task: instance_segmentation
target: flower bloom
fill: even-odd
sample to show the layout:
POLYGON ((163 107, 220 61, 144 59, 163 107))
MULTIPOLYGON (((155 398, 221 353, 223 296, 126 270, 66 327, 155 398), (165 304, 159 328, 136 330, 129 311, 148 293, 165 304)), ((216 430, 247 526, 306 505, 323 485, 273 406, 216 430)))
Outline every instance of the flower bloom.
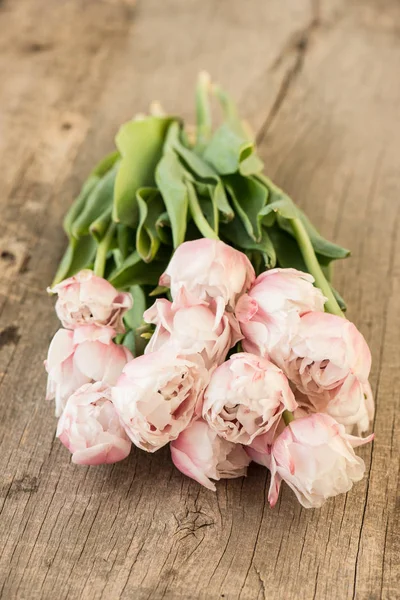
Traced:
POLYGON ((295 333, 301 316, 309 311, 323 311, 325 298, 320 290, 313 286, 314 278, 310 275, 291 268, 282 269, 278 268, 263 272, 256 280, 250 291, 239 299, 236 309, 236 315, 241 324, 244 339, 242 345, 245 350, 263 356, 269 356, 274 359, 276 354, 286 357, 289 351, 291 339, 295 333))
POLYGON ((218 434, 229 441, 249 445, 257 437, 265 434, 277 425, 284 410, 294 411, 297 405, 287 379, 282 370, 267 359, 246 353, 240 353, 234 355, 214 371, 205 394, 203 409, 203 417, 218 434))
POLYGON ((203 238, 197 240, 183 243, 176 250, 166 270, 160 279, 160 285, 170 287, 174 301, 182 287, 192 298, 208 301, 215 300, 219 308, 220 313, 227 306, 233 309, 239 296, 250 288, 255 279, 255 273, 251 263, 245 254, 220 241, 203 238))
POLYGON ((47 400, 55 399, 56 407, 56 416, 60 416, 68 397, 84 384, 101 380, 109 385, 114 385, 127 361, 131 359, 132 355, 125 347, 117 345, 111 341, 115 334, 114 329, 108 327, 100 328, 90 325, 81 327, 72 331, 64 329, 58 330, 50 344, 45 366, 48 373, 47 400))
MULTIPOLYGON (((347 378, 355 379, 363 383, 367 383, 371 364, 371 357, 369 348, 363 336, 350 321, 334 315, 326 313, 312 312, 301 317, 297 332, 292 340, 290 355, 283 365, 286 374, 296 385, 302 393, 309 397, 315 396, 321 400, 329 401, 337 395, 347 378)), ((348 390, 352 387, 348 383, 348 390)))
POLYGON ((339 423, 345 426, 347 432, 350 434, 355 427, 359 436, 368 430, 374 415, 374 402, 371 387, 368 381, 362 384, 356 377, 348 376, 340 387, 336 390, 332 398, 327 398, 322 394, 315 394, 310 397, 296 395, 296 399, 300 405, 309 411, 316 412, 327 413, 339 423))
POLYGON ((122 318, 124 313, 132 307, 132 296, 128 293, 118 292, 106 279, 97 276, 90 270, 82 270, 78 274, 63 281, 47 291, 58 294, 56 305, 56 312, 63 326, 68 329, 74 329, 82 325, 111 326, 118 334, 125 331, 122 318))
POLYGON ((182 354, 189 354, 200 353, 204 360, 206 367, 210 369, 219 365, 225 360, 228 352, 242 337, 239 326, 233 314, 224 312, 221 316, 215 315, 209 306, 202 303, 178 307, 165 299, 160 299, 143 314, 145 322, 156 324, 156 329, 146 348, 146 353, 153 352, 166 344, 177 347, 182 354))
POLYGON ((282 479, 288 484, 296 495, 300 503, 306 508, 316 508, 321 506, 326 499, 349 491, 354 483, 362 479, 365 469, 364 461, 355 455, 353 448, 373 440, 373 435, 366 438, 355 437, 346 433, 344 426, 339 424, 327 414, 313 414, 306 417, 292 421, 276 439, 268 452, 261 455, 250 451, 253 460, 269 467, 271 471, 271 481, 268 498, 272 507, 276 504, 282 479))
POLYGON ((180 434, 176 440, 172 441, 170 446, 173 463, 183 473, 212 491, 216 490, 215 484, 210 481, 210 479, 218 480, 222 478, 234 478, 245 476, 250 459, 241 445, 229 442, 221 438, 204 420, 196 420, 180 434))
POLYGON ((91 384, 86 384, 79 388, 68 400, 59 421, 57 429, 57 436, 60 440, 72 453, 72 462, 77 464, 92 465, 115 463, 127 457, 131 448, 131 442, 127 436, 111 401, 111 389, 101 381, 91 384))
POLYGON ((113 391, 113 402, 129 436, 135 445, 149 452, 154 452, 178 436, 188 425, 193 418, 202 400, 204 389, 208 382, 209 376, 200 355, 182 355, 172 351, 171 348, 163 348, 155 352, 138 357, 127 364, 113 391))

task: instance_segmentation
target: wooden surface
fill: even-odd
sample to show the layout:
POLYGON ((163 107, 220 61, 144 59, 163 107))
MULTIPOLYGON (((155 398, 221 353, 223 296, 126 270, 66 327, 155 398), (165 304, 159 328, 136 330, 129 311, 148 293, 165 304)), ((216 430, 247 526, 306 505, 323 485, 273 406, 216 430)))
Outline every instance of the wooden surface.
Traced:
POLYGON ((399 209, 400 205, 400 6, 397 0, 328 0, 312 3, 302 0, 141 0, 135 5, 131 0, 1 0, 0 5, 0 399, 1 403, 0 502, 0 586, 5 599, 239 599, 326 599, 393 600, 400 597, 399 475, 400 285, 399 209), (373 354, 372 384, 376 394, 375 443, 359 450, 367 465, 367 477, 348 494, 328 502, 321 510, 304 511, 287 488, 274 511, 266 505, 267 471, 252 465, 247 479, 221 482, 215 495, 175 471, 165 449, 153 456, 134 450, 128 460, 114 466, 90 468, 72 466, 68 452, 55 437, 53 409, 44 400, 46 377, 42 365, 50 339, 59 325, 45 291, 65 246, 60 220, 93 162, 111 148, 117 126, 157 98, 168 109, 193 118, 192 90, 197 71, 204 68, 231 91, 257 133, 269 174, 301 204, 327 237, 351 248, 354 256, 337 268, 336 285, 348 299, 350 314, 366 337, 373 354))

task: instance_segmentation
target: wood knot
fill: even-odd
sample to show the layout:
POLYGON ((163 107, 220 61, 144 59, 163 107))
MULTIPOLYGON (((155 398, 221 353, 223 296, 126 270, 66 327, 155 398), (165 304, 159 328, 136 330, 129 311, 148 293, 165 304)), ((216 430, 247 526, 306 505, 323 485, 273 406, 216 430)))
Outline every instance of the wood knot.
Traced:
POLYGON ((15 262, 16 260, 16 255, 11 252, 7 250, 3 250, 0 254, 0 258, 6 262, 10 263, 10 264, 15 262))
POLYGON ((4 268, 8 275, 14 275, 25 273, 28 269, 28 265, 30 258, 30 254, 27 252, 25 243, 17 240, 7 239, 0 247, 0 263, 4 263, 4 268))
POLYGON ((11 486, 9 494, 10 495, 22 492, 23 493, 36 493, 39 487, 39 482, 37 477, 33 477, 26 474, 24 477, 18 480, 14 480, 11 486))
POLYGON ((51 44, 42 42, 34 41, 27 43, 23 48, 24 52, 29 53, 35 53, 33 54, 44 52, 50 50, 52 46, 51 44))
POLYGON ((0 348, 10 344, 14 344, 16 345, 19 341, 21 336, 19 334, 19 328, 14 325, 10 325, 0 332, 0 348))
POLYGON ((184 539, 188 536, 192 536, 196 537, 197 532, 202 529, 208 527, 212 527, 215 525, 215 521, 207 514, 201 511, 192 511, 188 510, 182 515, 178 516, 174 515, 177 525, 175 534, 181 534, 180 540, 184 539))

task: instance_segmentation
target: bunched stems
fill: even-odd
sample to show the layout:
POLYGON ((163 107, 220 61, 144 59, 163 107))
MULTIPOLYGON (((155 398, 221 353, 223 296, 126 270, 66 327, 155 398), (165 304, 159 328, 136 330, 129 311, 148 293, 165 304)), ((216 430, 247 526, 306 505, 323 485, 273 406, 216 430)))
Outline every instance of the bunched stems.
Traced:
POLYGON ((345 317, 334 295, 331 287, 329 283, 326 279, 316 256, 308 234, 302 222, 299 218, 294 218, 289 220, 297 241, 305 263, 309 272, 313 275, 315 282, 327 299, 325 306, 325 310, 330 313, 341 317, 345 317))
POLYGON ((98 246, 95 259, 94 268, 94 272, 96 276, 102 277, 104 276, 105 266, 108 251, 110 247, 116 228, 116 223, 112 221, 111 222, 104 237, 98 246))

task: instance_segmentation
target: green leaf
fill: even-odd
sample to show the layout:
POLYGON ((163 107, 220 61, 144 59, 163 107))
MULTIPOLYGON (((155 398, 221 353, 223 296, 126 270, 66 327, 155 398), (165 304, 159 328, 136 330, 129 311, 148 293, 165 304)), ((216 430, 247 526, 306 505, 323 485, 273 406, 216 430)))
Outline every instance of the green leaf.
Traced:
POLYGON ((321 265, 321 268, 327 281, 331 283, 333 274, 333 264, 331 261, 326 265, 321 265))
POLYGON ((226 223, 230 221, 234 218, 235 214, 230 205, 226 194, 224 186, 220 180, 219 180, 217 184, 213 189, 212 195, 213 201, 217 206, 219 211, 221 214, 221 220, 226 223))
POLYGON ((189 180, 194 186, 196 190, 196 192, 199 197, 202 196, 209 198, 210 194, 210 189, 211 187, 213 190, 213 186, 209 184, 202 181, 200 181, 190 177, 190 176, 186 175, 186 180, 189 180))
POLYGON ((73 252, 72 259, 69 266, 69 269, 64 278, 69 277, 75 274, 81 270, 90 266, 93 262, 95 256, 96 250, 96 244, 91 236, 85 236, 77 241, 73 252))
POLYGON ((305 227, 309 236, 314 249, 317 254, 329 258, 333 260, 346 258, 350 255, 350 251, 336 244, 329 241, 320 235, 318 231, 312 224, 308 218, 301 209, 297 208, 299 216, 305 227))
POLYGON ((133 305, 131 309, 125 313, 124 317, 124 321, 127 327, 134 330, 140 326, 143 322, 143 314, 147 307, 146 300, 146 296, 141 286, 139 285, 134 285, 129 288, 129 292, 131 293, 133 300, 133 305))
POLYGON ((273 224, 278 216, 284 217, 286 219, 290 219, 295 218, 299 216, 297 208, 289 197, 285 196, 277 200, 275 200, 269 203, 260 211, 259 216, 261 221, 264 225, 269 226, 273 224), (271 219, 272 215, 275 218, 271 219))
POLYGON ((142 337, 140 331, 129 329, 121 338, 117 343, 118 343, 126 347, 132 353, 135 358, 143 354, 148 341, 142 337))
MULTIPOLYGON (((294 268, 303 272, 309 272, 300 252, 300 250, 295 239, 290 235, 276 225, 269 229, 270 236, 274 245, 278 261, 279 266, 285 268, 294 268)), ((345 311, 347 307, 344 300, 336 289, 330 284, 333 293, 342 311, 345 311)), ((322 267, 326 277, 326 267, 322 267)))
POLYGON ((156 227, 157 234, 163 244, 170 246, 173 245, 171 225, 170 219, 168 213, 164 211, 158 218, 155 225, 156 227))
POLYGON ((68 271, 71 263, 74 249, 75 240, 71 240, 67 247, 61 260, 59 264, 51 286, 52 287, 59 283, 64 279, 65 279, 65 275, 68 271))
POLYGON ((272 225, 271 215, 275 213, 279 226, 293 236, 293 230, 288 220, 298 218, 301 220, 307 232, 314 250, 320 257, 324 257, 329 260, 321 260, 325 264, 331 260, 346 258, 350 253, 348 250, 323 238, 312 224, 303 211, 296 206, 290 197, 263 175, 258 175, 257 179, 265 185, 270 191, 270 202, 260 213, 263 224, 272 225))
POLYGON ((175 151, 176 147, 180 140, 180 136, 182 132, 182 127, 181 122, 175 119, 170 124, 167 130, 163 147, 163 155, 172 151, 175 151))
POLYGON ((122 224, 118 224, 117 229, 117 242, 120 253, 123 259, 126 259, 129 254, 135 249, 136 242, 136 238, 134 230, 128 226, 122 224))
MULTIPOLYGON (((275 248, 279 266, 286 268, 294 268, 303 272, 309 272, 300 252, 298 245, 295 239, 285 231, 276 225, 268 230, 275 248)), ((341 310, 346 310, 346 303, 337 290, 330 284, 330 286, 341 310)), ((321 267, 329 282, 330 277, 328 275, 326 266, 321 267)))
POLYGON ((331 285, 331 288, 336 300, 338 303, 341 310, 345 312, 347 309, 347 305, 343 298, 337 290, 331 285))
POLYGON ((333 264, 331 260, 325 265, 321 265, 321 267, 325 277, 329 283, 336 300, 338 303, 341 310, 345 312, 347 310, 347 306, 343 298, 337 290, 332 286, 333 264))
POLYGON ((246 139, 253 140, 248 136, 242 121, 239 116, 236 104, 233 100, 231 96, 217 84, 212 85, 212 90, 219 102, 223 111, 225 119, 229 124, 232 129, 236 131, 239 135, 246 139))
POLYGON ((157 233, 156 224, 158 217, 162 214, 165 209, 161 196, 156 188, 140 188, 137 193, 137 198, 139 210, 139 223, 136 235, 136 248, 142 259, 146 262, 152 261, 157 253, 160 245, 160 239, 157 233))
POLYGON ((113 260, 115 266, 114 270, 110 272, 113 273, 121 268, 125 260, 119 248, 115 248, 112 250, 113 260))
MULTIPOLYGON (((217 98, 222 108, 226 120, 232 129, 245 139, 252 141, 254 141, 254 136, 248 123, 240 118, 236 104, 230 95, 218 85, 214 84, 212 87, 212 91, 217 98)), ((243 171, 242 174, 246 174, 243 171)))
POLYGON ((152 116, 144 119, 131 121, 122 126, 116 137, 116 144, 122 157, 115 183, 113 216, 114 220, 136 228, 139 220, 139 214, 136 195, 139 188, 148 186, 152 187, 155 183, 154 174, 157 164, 161 158, 166 132, 172 120, 170 117, 161 118, 161 117, 152 116))
POLYGON ((205 180, 210 179, 215 181, 219 181, 218 173, 204 160, 192 150, 183 145, 178 136, 172 141, 172 146, 184 163, 187 168, 200 178, 205 180))
POLYGON ((101 178, 113 167, 120 157, 120 154, 117 150, 107 155, 102 159, 100 161, 95 167, 92 172, 92 174, 101 178))
POLYGON ((249 176, 257 173, 263 170, 264 164, 262 160, 254 153, 252 153, 246 158, 240 162, 239 169, 240 174, 244 176, 249 176))
POLYGON ((98 182, 87 198, 85 206, 75 221, 72 227, 72 235, 78 238, 88 234, 90 229, 90 225, 101 215, 107 210, 111 210, 113 199, 115 178, 117 173, 116 168, 113 168, 101 179, 98 182))
POLYGON ((245 253, 248 257, 253 266, 255 272, 257 277, 266 270, 272 268, 268 255, 259 251, 251 251, 247 250, 245 253))
POLYGON ((232 174, 238 172, 240 164, 252 154, 254 150, 254 146, 252 142, 246 139, 233 130, 226 122, 216 130, 206 148, 203 155, 204 159, 215 168, 218 173, 222 175, 232 174))
POLYGON ((171 127, 168 135, 170 147, 174 149, 182 161, 186 172, 186 178, 190 178, 189 173, 193 174, 196 178, 195 185, 198 193, 205 196, 207 195, 206 186, 214 191, 209 192, 212 198, 213 205, 217 205, 218 209, 221 213, 221 218, 226 223, 234 217, 234 213, 228 202, 224 187, 218 174, 213 168, 191 149, 186 147, 182 142, 179 135, 179 128, 174 123, 171 127), (212 180, 214 185, 205 182, 212 180))
POLYGON ((89 230, 90 233, 94 238, 97 243, 100 243, 106 233, 106 232, 111 221, 112 205, 107 206, 103 213, 94 221, 91 224, 89 230))
MULTIPOLYGON (((302 211, 296 207, 298 217, 303 223, 307 232, 314 250, 319 257, 319 259, 322 264, 326 264, 333 260, 346 258, 350 254, 349 250, 330 242, 321 236, 302 211)), ((279 226, 293 236, 293 231, 288 219, 282 217, 278 214, 278 222, 279 226)))
POLYGON ((186 184, 188 192, 188 196, 190 212, 194 221, 202 236, 206 238, 219 240, 219 238, 216 232, 214 231, 204 215, 197 197, 196 191, 194 187, 190 181, 187 181, 186 184))
POLYGON ((72 229, 76 221, 84 210, 87 202, 92 193, 99 183, 101 179, 114 165, 119 158, 119 152, 115 151, 102 159, 92 171, 88 178, 84 183, 78 196, 66 214, 63 221, 63 227, 69 238, 73 237, 72 233, 72 229))
POLYGON ((158 164, 156 170, 156 183, 161 193, 170 219, 172 231, 174 248, 178 247, 184 241, 186 230, 188 206, 189 202, 187 189, 184 180, 185 172, 178 159, 175 153, 171 151, 167 151, 158 164))
POLYGON ((231 196, 235 208, 236 214, 242 222, 249 236, 258 242, 261 238, 261 220, 259 216, 265 206, 268 199, 268 190, 255 179, 250 177, 243 177, 239 175, 224 177, 224 182, 231 196))
POLYGON ((219 223, 219 215, 218 210, 215 203, 210 195, 198 195, 198 201, 201 211, 205 218, 207 222, 218 237, 219 223))
POLYGON ((136 351, 136 338, 135 331, 131 330, 130 330, 124 335, 119 343, 124 346, 131 352, 134 357, 138 356, 138 353, 136 351))
POLYGON ((262 253, 264 259, 265 265, 270 268, 274 267, 276 263, 276 255, 274 246, 266 229, 262 228, 260 241, 256 242, 253 238, 249 236, 239 218, 237 216, 233 221, 228 224, 221 226, 221 235, 237 248, 242 251, 257 251, 262 253))
MULTIPOLYGON (((186 148, 179 142, 173 146, 183 161, 185 166, 196 176, 204 180, 212 180, 216 185, 211 185, 200 181, 196 181, 196 188, 202 186, 207 186, 212 190, 211 195, 213 203, 217 205, 218 209, 221 213, 221 218, 226 223, 234 217, 234 213, 230 205, 223 185, 219 176, 214 169, 210 166, 200 157, 191 150, 186 148)), ((201 191, 202 195, 206 195, 204 191, 201 191)))
POLYGON ((152 290, 148 295, 150 297, 154 297, 166 294, 169 290, 169 288, 164 286, 158 286, 152 290))
POLYGON ((137 252, 133 252, 123 263, 123 264, 110 275, 109 280, 112 285, 118 289, 127 289, 134 285, 149 285, 153 286, 157 285, 160 277, 166 268, 170 258, 166 256, 159 260, 154 260, 150 263, 145 263, 137 252))
POLYGON ((91 193, 101 179, 96 175, 90 175, 83 185, 81 190, 78 196, 69 209, 66 214, 63 221, 63 228, 70 239, 72 236, 72 228, 76 219, 78 218, 85 206, 87 200, 91 193))
POLYGON ((90 266, 93 262, 96 250, 96 244, 94 239, 90 236, 84 236, 78 240, 72 238, 60 263, 52 285, 53 286, 63 280, 75 274, 81 270, 90 266))
POLYGON ((279 266, 283 268, 294 268, 303 272, 308 272, 307 268, 301 254, 300 250, 296 241, 293 237, 281 229, 276 225, 275 225, 267 230, 274 246, 279 266))

